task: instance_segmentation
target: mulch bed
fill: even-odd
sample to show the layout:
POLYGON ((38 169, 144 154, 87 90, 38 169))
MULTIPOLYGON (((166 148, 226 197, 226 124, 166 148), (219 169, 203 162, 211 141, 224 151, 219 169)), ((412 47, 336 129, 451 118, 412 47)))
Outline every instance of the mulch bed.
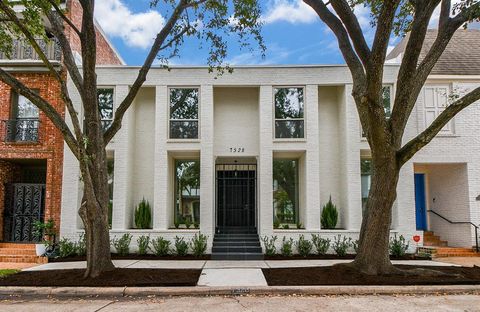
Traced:
POLYGON ((83 277, 85 269, 61 270, 31 271, 24 271, 0 279, 0 286, 44 286, 73 287, 77 286, 90 287, 122 287, 127 286, 131 287, 136 286, 142 287, 153 286, 196 286, 202 270, 192 269, 138 269, 118 268, 112 271, 103 273, 98 277, 93 279, 87 279, 83 277))
MULTIPOLYGON (((266 260, 336 260, 340 259, 345 260, 351 260, 355 259, 356 255, 354 254, 348 254, 342 257, 334 254, 316 255, 313 254, 306 257, 301 256, 297 254, 290 256, 284 256, 280 254, 269 256, 265 255, 264 258, 266 260)), ((390 257, 391 260, 431 260, 431 257, 427 256, 421 256, 413 254, 407 254, 402 257, 390 257)))
MULTIPOLYGON (((151 254, 143 255, 134 254, 130 254, 125 256, 121 256, 117 254, 112 254, 112 260, 176 260, 174 261, 183 260, 211 260, 211 255, 205 255, 200 257, 196 257, 192 255, 182 256, 171 255, 162 257, 151 254)), ((49 262, 67 262, 82 261, 86 261, 86 256, 70 256, 72 257, 56 258, 49 258, 49 262)))
POLYGON ((363 274, 350 267, 342 265, 334 265, 336 266, 320 267, 288 268, 268 269, 262 269, 269 286, 304 286, 333 285, 473 285, 480 284, 480 267, 454 267, 432 266, 419 266, 397 265, 395 267, 405 270, 420 268, 438 271, 451 275, 438 276, 416 275, 390 275, 374 276, 363 274), (461 277, 453 276, 458 273, 461 277))

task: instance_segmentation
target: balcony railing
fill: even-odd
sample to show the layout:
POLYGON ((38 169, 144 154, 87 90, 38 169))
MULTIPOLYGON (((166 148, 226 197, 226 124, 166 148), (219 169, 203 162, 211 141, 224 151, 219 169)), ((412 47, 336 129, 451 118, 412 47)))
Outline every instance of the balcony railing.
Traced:
POLYGON ((2 121, 2 125, 4 136, 4 141, 8 143, 35 143, 39 142, 39 132, 40 122, 38 118, 33 118, 31 119, 20 119, 6 120, 2 121))
MULTIPOLYGON (((27 40, 19 40, 17 39, 13 41, 13 48, 10 56, 9 56, 2 52, 0 52, 0 60, 40 60, 40 57, 27 40)), ((50 61, 61 61, 61 49, 59 45, 56 41, 46 41, 42 39, 36 39, 37 43, 50 61)))

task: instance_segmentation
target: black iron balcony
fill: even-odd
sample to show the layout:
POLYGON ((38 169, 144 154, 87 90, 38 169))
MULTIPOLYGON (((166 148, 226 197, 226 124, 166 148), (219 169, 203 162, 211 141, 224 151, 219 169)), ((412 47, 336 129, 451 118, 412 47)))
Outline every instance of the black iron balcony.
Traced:
POLYGON ((6 120, 2 121, 2 126, 4 130, 5 138, 5 142, 10 143, 24 142, 25 143, 37 143, 39 140, 39 132, 40 122, 38 118, 34 118, 28 119, 20 119, 6 120))
MULTIPOLYGON (((29 61, 33 60, 36 61, 41 60, 37 52, 33 48, 27 40, 17 39, 13 41, 13 48, 10 56, 0 51, 0 60, 20 60, 29 61)), ((49 40, 47 41, 43 39, 36 39, 37 42, 41 49, 45 54, 48 60, 53 61, 61 61, 61 49, 59 45, 56 41, 49 40)))

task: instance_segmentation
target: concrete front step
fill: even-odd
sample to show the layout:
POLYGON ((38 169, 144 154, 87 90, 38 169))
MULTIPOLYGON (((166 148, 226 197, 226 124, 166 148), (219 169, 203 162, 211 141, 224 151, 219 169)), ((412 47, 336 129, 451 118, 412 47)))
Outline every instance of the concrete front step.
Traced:
POLYGON ((212 253, 211 258, 213 260, 263 260, 265 256, 261 253, 234 253, 226 252, 224 253, 212 253))
POLYGON ((260 247, 256 247, 236 246, 216 246, 216 245, 212 247, 212 253, 262 253, 262 248, 260 247))
POLYGON ((44 257, 38 257, 36 254, 36 249, 35 244, 27 243, 0 243, 0 262, 23 263, 40 263, 38 264, 48 263, 48 258, 44 257))

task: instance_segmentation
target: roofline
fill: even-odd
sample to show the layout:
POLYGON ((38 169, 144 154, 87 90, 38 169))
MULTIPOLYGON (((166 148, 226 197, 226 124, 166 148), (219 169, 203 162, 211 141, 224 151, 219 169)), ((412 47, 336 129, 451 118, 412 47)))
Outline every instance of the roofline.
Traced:
POLYGON ((433 75, 429 75, 427 79, 428 80, 435 80, 433 79, 442 80, 480 80, 480 75, 453 75, 455 74, 447 75, 441 75, 435 74, 433 75))
POLYGON ((106 34, 101 26, 95 18, 94 17, 94 22, 95 26, 102 36, 112 50, 115 54, 116 56, 122 64, 122 65, 126 65, 126 63, 116 48, 110 40, 106 34))
MULTIPOLYGON (((234 65, 228 67, 235 69, 257 69, 265 68, 270 69, 293 68, 328 68, 337 67, 344 68, 349 67, 345 64, 302 64, 298 65, 292 64, 275 64, 271 65, 234 65)), ((142 67, 139 65, 97 65, 96 67, 100 69, 104 69, 113 68, 117 69, 121 68, 128 69, 139 69, 142 67)), ((207 65, 172 65, 167 67, 169 69, 207 69, 211 68, 207 65)), ((386 63, 385 66, 397 67, 401 64, 393 63, 386 63)), ((167 69, 163 67, 157 65, 152 67, 152 69, 167 69)))

